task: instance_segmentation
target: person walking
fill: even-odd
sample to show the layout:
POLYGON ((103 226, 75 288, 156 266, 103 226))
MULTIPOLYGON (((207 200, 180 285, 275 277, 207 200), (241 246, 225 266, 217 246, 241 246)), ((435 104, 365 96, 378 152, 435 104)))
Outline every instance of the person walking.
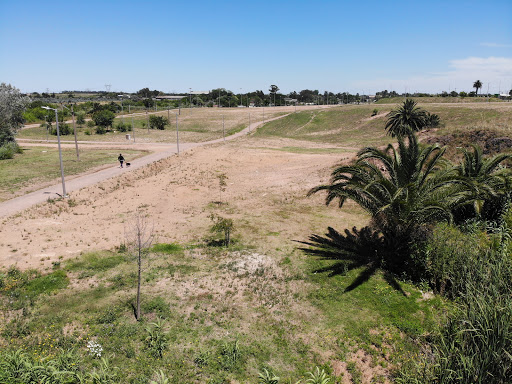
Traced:
POLYGON ((121 153, 118 157, 118 159, 120 163, 120 167, 123 168, 123 163, 125 160, 123 156, 122 155, 121 153))

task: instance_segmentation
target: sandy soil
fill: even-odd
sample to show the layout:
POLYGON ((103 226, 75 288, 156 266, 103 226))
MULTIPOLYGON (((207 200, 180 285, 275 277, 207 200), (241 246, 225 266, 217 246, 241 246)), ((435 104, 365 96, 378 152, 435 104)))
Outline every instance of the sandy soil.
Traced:
POLYGON ((323 196, 304 197, 310 188, 328 180, 332 166, 342 159, 350 159, 354 154, 300 154, 281 151, 283 147, 312 147, 312 144, 280 139, 259 139, 249 136, 228 142, 189 150, 179 157, 173 156, 72 193, 68 200, 43 203, 3 220, 0 230, 0 266, 6 267, 14 264, 23 269, 49 267, 53 261, 74 257, 83 252, 99 249, 112 249, 124 242, 126 224, 136 211, 141 210, 149 215, 153 221, 159 242, 178 242, 183 243, 199 241, 205 237, 211 224, 208 215, 214 212, 234 219, 237 230, 235 234, 264 251, 266 247, 297 246, 293 239, 304 240, 314 231, 323 233, 327 225, 348 226, 359 224, 358 212, 347 208, 342 216, 336 207, 323 207, 323 196), (218 176, 221 172, 228 176, 226 191, 220 194, 218 176))

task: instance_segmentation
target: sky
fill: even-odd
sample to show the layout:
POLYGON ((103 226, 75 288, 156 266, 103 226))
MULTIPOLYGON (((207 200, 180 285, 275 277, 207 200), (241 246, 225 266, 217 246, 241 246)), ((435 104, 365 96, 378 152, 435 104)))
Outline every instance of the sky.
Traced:
POLYGON ((106 0, 58 1, 0 0, 0 82, 9 83, 24 92, 79 90, 104 91, 107 84, 114 92, 134 92, 145 87, 166 92, 206 91, 217 88, 226 88, 236 93, 262 89, 266 94, 271 84, 277 85, 283 93, 308 89, 323 91, 373 94, 384 89, 405 92, 471 91, 474 81, 481 80, 483 92, 507 92, 512 89, 512 0, 461 1, 457 0, 315 1, 289 0, 231 1, 214 0, 178 1, 171 0, 123 1, 106 0))

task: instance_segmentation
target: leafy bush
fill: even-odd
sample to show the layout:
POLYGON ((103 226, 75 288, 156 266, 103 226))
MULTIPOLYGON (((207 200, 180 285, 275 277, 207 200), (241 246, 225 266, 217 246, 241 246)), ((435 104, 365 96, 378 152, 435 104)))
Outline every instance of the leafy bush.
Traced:
POLYGON ((87 120, 86 126, 89 128, 94 128, 95 124, 94 121, 90 120, 88 122, 87 120))
POLYGON ((109 127, 111 127, 115 118, 115 115, 112 111, 108 110, 102 110, 95 112, 92 116, 92 120, 93 120, 96 126, 100 126, 104 128, 109 127))
POLYGON ((233 230, 234 225, 232 219, 228 219, 212 213, 209 217, 213 222, 213 224, 210 228, 210 232, 215 233, 220 233, 224 234, 224 245, 228 247, 231 241, 230 236, 233 230))
POLYGON ((102 126, 97 126, 95 130, 95 133, 98 134, 105 134, 106 132, 106 128, 102 126))
POLYGON ((166 126, 167 124, 168 126, 169 122, 164 116, 160 116, 152 115, 149 118, 149 125, 151 129, 155 129, 164 130, 166 126))
POLYGON ((21 148, 16 142, 9 142, 0 147, 0 160, 11 159, 13 158, 16 153, 22 153, 23 150, 21 148))
POLYGON ((85 113, 83 112, 78 112, 76 115, 76 123, 80 126, 84 124, 85 124, 85 113))
POLYGON ((437 293, 451 295, 451 289, 461 284, 464 277, 460 275, 461 268, 477 259, 479 255, 487 250, 490 245, 490 240, 488 235, 477 228, 466 233, 457 228, 449 224, 441 223, 434 228, 432 235, 425 245, 424 249, 418 251, 425 254, 424 259, 426 263, 425 268, 430 278, 431 285, 437 293))
POLYGON ((125 123, 119 122, 115 127, 115 129, 121 132, 125 132, 133 130, 132 129, 131 125, 127 123, 125 123))
MULTIPOLYGON (((69 135, 73 133, 73 132, 69 125, 65 123, 59 123, 59 131, 60 135, 69 135)), ((57 136, 57 129, 56 124, 54 128, 53 126, 50 130, 50 134, 57 136)))

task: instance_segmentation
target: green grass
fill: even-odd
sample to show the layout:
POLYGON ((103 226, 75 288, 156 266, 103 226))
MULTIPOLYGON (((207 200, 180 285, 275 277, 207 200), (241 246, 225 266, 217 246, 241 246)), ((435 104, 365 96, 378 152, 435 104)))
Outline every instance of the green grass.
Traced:
MULTIPOLYGON (((283 137, 320 143, 325 143, 346 146, 355 146, 359 147, 362 142, 374 145, 379 145, 385 142, 387 138, 383 129, 384 116, 380 116, 374 119, 370 119, 374 106, 360 105, 358 106, 344 106, 325 110, 303 111, 291 114, 285 118, 270 122, 258 129, 256 136, 272 136, 283 137)), ((389 111, 391 107, 383 107, 382 112, 389 111)))
MULTIPOLYGON (((458 103, 462 104, 467 103, 484 103, 489 101, 491 102, 504 102, 497 98, 492 97, 488 101, 487 98, 481 97, 467 97, 463 98, 457 97, 450 97, 433 96, 431 97, 407 97, 414 100, 419 103, 458 103)), ((378 100, 375 104, 397 104, 402 102, 406 98, 402 97, 385 98, 378 100)))
MULTIPOLYGON (((60 175, 59 157, 57 148, 51 147, 24 147, 23 154, 17 154, 14 158, 0 161, 0 202, 41 187, 44 183, 58 182, 60 175)), ((74 149, 62 149, 64 173, 66 177, 82 173, 90 169, 107 164, 117 165, 117 158, 119 151, 115 149, 101 149, 96 150, 80 148, 80 161, 76 161, 76 153, 74 149)), ((148 153, 144 151, 125 150, 122 154, 128 159, 133 159, 148 153)))
MULTIPOLYGON (((64 264, 64 269, 45 276, 27 272, 20 280, 24 286, 41 293, 31 301, 24 303, 24 315, 9 321, 4 327, 3 338, 8 338, 11 348, 22 347, 33 356, 50 357, 59 355, 60 348, 71 348, 78 352, 81 368, 90 371, 98 362, 87 353, 86 342, 94 338, 101 345, 111 364, 123 372, 123 382, 130 383, 146 382, 160 368, 171 378, 171 383, 198 382, 254 382, 262 368, 272 369, 285 382, 295 382, 319 365, 330 369, 329 360, 347 360, 351 354, 360 349, 382 364, 395 364, 414 356, 418 349, 415 339, 431 330, 444 304, 438 299, 422 301, 420 292, 410 284, 401 283, 406 295, 393 290, 379 274, 352 292, 345 293, 344 289, 356 275, 357 271, 341 276, 329 277, 316 271, 327 263, 307 258, 298 253, 275 254, 276 263, 248 270, 239 260, 255 250, 232 252, 210 248, 186 247, 173 243, 155 245, 143 271, 142 300, 143 321, 135 322, 133 314, 136 280, 136 263, 125 255, 106 251, 85 254, 64 264), (162 319, 169 343, 161 358, 155 358, 145 342, 147 325, 158 318, 162 319), (73 285, 67 285, 66 271, 73 285), (283 271, 276 276, 276 268, 283 271)), ((12 287, 0 294, 0 303, 6 309, 12 291, 12 287)), ((350 369, 357 376, 358 366, 350 369)), ((18 273, 11 273, 11 278, 19 278, 18 273)), ((7 270, 0 275, 7 278, 7 270)))

